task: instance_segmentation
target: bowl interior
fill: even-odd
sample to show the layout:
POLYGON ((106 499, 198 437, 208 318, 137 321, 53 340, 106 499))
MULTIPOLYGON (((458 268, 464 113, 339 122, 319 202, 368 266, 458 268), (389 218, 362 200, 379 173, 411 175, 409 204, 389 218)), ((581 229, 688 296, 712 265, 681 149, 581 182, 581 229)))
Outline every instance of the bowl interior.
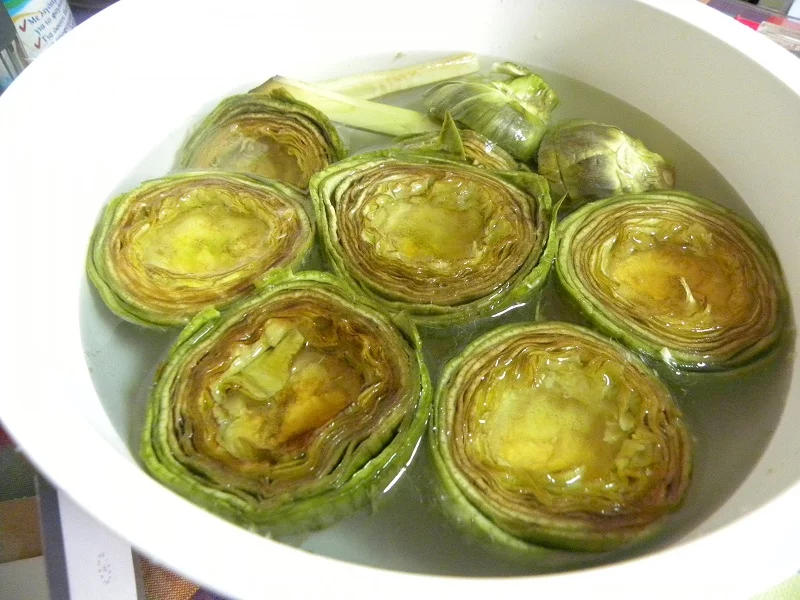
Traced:
MULTIPOLYGON (((10 130, 15 153, 4 149, 0 163, 11 165, 5 183, 19 200, 12 209, 15 218, 41 222, 40 206, 48 212, 39 230, 43 242, 7 268, 16 281, 29 282, 34 294, 2 299, 5 313, 17 315, 8 339, 23 340, 15 355, 32 356, 41 351, 34 341, 58 333, 50 347, 59 357, 51 377, 0 399, 0 416, 40 469, 97 516, 152 555, 201 581, 237 596, 256 589, 258 574, 248 569, 250 552, 284 565, 332 564, 252 535, 180 500, 142 473, 135 456, 147 392, 155 367, 174 336, 145 332, 110 315, 83 276, 83 254, 98 211, 110 197, 147 179, 165 174, 189 128, 223 96, 249 89, 275 73, 310 80, 413 62, 459 50, 525 63, 550 75, 562 101, 556 117, 583 116, 616 124, 676 163, 679 187, 721 202, 763 224, 783 262, 791 295, 797 298, 800 273, 796 232, 800 208, 794 201, 800 173, 791 162, 800 134, 800 84, 778 51, 744 35, 708 9, 689 3, 676 8, 657 2, 621 2, 600 6, 578 2, 487 1, 466 12, 455 2, 407 4, 389 29, 372 4, 348 1, 348 11, 330 6, 264 6, 257 1, 236 3, 248 19, 282 23, 266 38, 243 35, 241 26, 192 11, 187 1, 164 7, 151 1, 122 0, 63 40, 56 49, 35 63, 0 101, 0 127, 10 130), (10 127, 14 115, 45 111, 40 91, 64 98, 66 118, 57 122, 36 121, 25 131, 10 127), (225 542, 229 554, 211 564, 191 545, 197 536, 225 542), (175 43, 170 19, 218 41, 210 45, 192 37, 175 43), (755 110, 743 89, 757 89, 771 110, 755 110), (42 295, 54 287, 69 291, 54 309, 42 295), (130 527, 128 514, 152 515, 142 527, 130 527), (85 477, 84 463, 103 470, 104 478, 85 477), (50 175, 36 179, 32 156, 50 175), (162 18, 157 23, 146 17, 157 6, 162 18), (697 56, 715 57, 713 70, 697 56), (38 414, 50 414, 52 423, 41 425, 38 414), (35 139, 49 139, 48 147, 35 146, 35 139), (30 273, 49 273, 45 280, 30 273)), ((800 416, 795 362, 788 348, 779 362, 745 379, 700 384, 682 394, 682 406, 698 439, 698 461, 687 505, 671 519, 668 535, 634 554, 664 562, 667 554, 688 557, 691 542, 714 543, 715 536, 781 496, 798 493, 800 441, 792 425, 800 416)), ((292 543, 311 552, 388 570, 455 575, 520 575, 613 562, 618 570, 642 564, 629 552, 598 556, 561 555, 533 568, 486 557, 448 530, 426 500, 424 459, 375 516, 358 515, 333 528, 292 543)), ((7 227, 2 254, 9 257, 25 242, 22 231, 7 227)), ((7 374, 34 371, 28 360, 6 363, 7 374)))
MULTIPOLYGON (((601 554, 557 553, 535 562, 516 562, 488 555, 486 549, 471 544, 455 531, 436 506, 426 443, 407 473, 371 515, 365 511, 330 528, 286 541, 311 552, 380 568, 430 574, 473 576, 522 574, 576 568, 608 563, 663 547, 685 537, 706 520, 732 495, 753 469, 767 445, 783 411, 790 380, 787 345, 779 357, 753 373, 736 376, 693 376, 672 385, 696 442, 693 483, 685 505, 669 519, 668 532, 645 546, 601 554), (745 429, 751 433, 743 439, 738 433, 745 429)), ((81 297, 81 331, 87 362, 101 405, 133 461, 137 457, 147 401, 154 374, 178 332, 156 332, 125 322, 108 311, 96 291, 86 284, 81 297)), ((652 117, 612 95, 537 65, 529 65, 557 90, 561 101, 553 122, 580 117, 612 123, 645 142, 647 146, 670 158, 679 174, 680 188, 718 201, 754 219, 747 205, 714 167, 691 146, 652 117)), ((481 333, 502 324, 532 320, 534 302, 473 326, 448 329, 446 335, 423 330, 423 343, 434 382, 443 363, 481 333)), ((131 189, 141 182, 171 172, 177 150, 196 122, 196 118, 188 118, 157 143, 121 181, 112 195, 131 189)), ((564 300, 553 281, 543 294, 543 318, 587 324, 564 300)), ((349 72, 358 73, 362 61, 401 65, 419 63, 431 57, 421 52, 407 52, 402 58, 373 56, 350 62, 349 72)), ((388 139, 339 127, 351 150, 387 143, 388 139)), ((418 93, 410 92, 385 99, 405 107, 424 110, 418 93)), ((481 56, 481 62, 487 66, 502 58, 481 56)))

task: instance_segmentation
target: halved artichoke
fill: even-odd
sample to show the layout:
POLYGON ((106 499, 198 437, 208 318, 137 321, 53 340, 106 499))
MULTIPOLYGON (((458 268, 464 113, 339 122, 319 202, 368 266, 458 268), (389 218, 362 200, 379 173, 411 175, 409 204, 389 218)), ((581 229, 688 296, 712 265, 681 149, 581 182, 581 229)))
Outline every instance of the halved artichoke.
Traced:
POLYGON ((546 547, 585 551, 602 551, 626 545, 654 534, 663 524, 663 517, 680 506, 690 480, 691 460, 690 437, 668 389, 632 352, 588 329, 557 321, 532 324, 517 324, 498 328, 477 339, 445 367, 435 396, 430 440, 434 464, 443 491, 442 506, 464 529, 498 546, 536 555, 546 547))
POLYGON ((781 269, 768 240, 751 223, 711 201, 681 192, 653 192, 620 196, 588 204, 565 219, 560 226, 561 239, 556 268, 561 285, 595 326, 633 349, 679 370, 718 371, 744 366, 763 355, 782 338, 787 322, 786 288, 781 269))
POLYGON ((563 208, 574 208, 587 202, 626 193, 636 193, 651 190, 663 190, 674 188, 675 174, 673 167, 660 155, 647 149, 641 141, 628 135, 617 127, 582 119, 575 119, 560 123, 550 128, 544 136, 538 151, 538 173, 548 179, 554 196, 568 195, 563 208))
POLYGON ((198 169, 209 168, 235 172, 244 172, 285 182, 305 190, 312 175, 347 155, 334 125, 323 113, 309 105, 296 100, 279 90, 269 95, 245 94, 232 96, 225 99, 199 124, 179 152, 177 164, 179 168, 198 169))
POLYGON ((149 472, 158 480, 190 500, 223 517, 255 531, 281 535, 322 528, 378 499, 408 465, 424 432, 430 406, 430 385, 414 326, 398 324, 330 274, 310 271, 291 276, 280 272, 260 292, 241 301, 221 315, 211 310, 197 317, 182 334, 159 373, 149 403, 140 453, 149 472))
POLYGON ((221 172, 189 172, 147 181, 130 191, 116 197, 106 206, 91 238, 87 260, 87 274, 109 308, 122 318, 145 326, 166 327, 187 324, 197 312, 210 307, 222 307, 251 292, 270 270, 281 267, 293 268, 300 265, 313 243, 315 228, 305 196, 291 186, 274 181, 258 180, 248 176, 221 172))
POLYGON ((431 114, 442 120, 448 112, 453 119, 467 128, 477 131, 503 148, 518 160, 525 162, 535 158, 539 145, 548 125, 550 114, 558 104, 558 96, 543 79, 525 67, 509 62, 503 62, 492 65, 493 72, 505 76, 502 81, 489 77, 472 77, 443 82, 435 85, 426 92, 424 101, 431 114))
POLYGON ((495 172, 428 155, 389 151, 361 154, 333 165, 313 178, 310 187, 325 248, 335 270, 365 291, 421 324, 437 326, 461 323, 492 314, 524 299, 544 283, 554 254, 551 208, 546 180, 531 172, 495 172))
POLYGON ((454 159, 464 161, 474 166, 494 170, 510 171, 517 170, 530 170, 523 163, 519 163, 507 152, 486 137, 470 129, 459 129, 448 112, 444 120, 441 131, 437 134, 433 132, 412 135, 399 138, 394 141, 397 145, 407 150, 442 153, 444 155, 449 155, 454 159))

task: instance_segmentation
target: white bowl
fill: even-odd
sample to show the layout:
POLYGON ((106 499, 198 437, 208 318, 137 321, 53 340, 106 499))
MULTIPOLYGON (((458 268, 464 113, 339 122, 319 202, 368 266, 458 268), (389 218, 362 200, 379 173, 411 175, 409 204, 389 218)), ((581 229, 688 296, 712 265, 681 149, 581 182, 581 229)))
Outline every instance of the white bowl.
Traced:
MULTIPOLYGON (((89 292, 83 272, 86 244, 99 210, 111 194, 163 172, 188 125, 224 95, 248 89, 274 73, 312 80, 356 70, 389 66, 398 51, 434 55, 461 49, 541 66, 593 85, 648 113, 702 154, 741 196, 769 234, 783 262, 793 299, 800 299, 800 201, 800 61, 748 29, 694 0, 622 0, 589 3, 582 0, 501 0, 476 2, 415 0, 389 5, 363 0, 271 2, 240 0, 223 3, 192 0, 123 0, 75 30, 35 62, 0 99, 0 186, 4 198, 0 250, 4 283, 0 306, 5 322, 2 340, 0 419, 38 468, 85 509, 146 553, 200 583, 234 597, 266 597, 275 589, 309 597, 374 595, 375 590, 464 597, 521 594, 531 596, 693 598, 718 593, 727 598, 746 598, 788 577, 800 567, 800 387, 795 360, 784 413, 752 422, 739 415, 715 465, 730 463, 753 435, 767 440, 750 459, 751 471, 733 478, 710 469, 698 485, 726 490, 724 499, 700 498, 691 530, 678 533, 669 545, 620 562, 558 574, 509 577, 440 577, 371 567, 319 556, 261 538, 213 516, 164 488, 142 471, 131 451, 140 397, 158 353, 147 356, 145 340, 132 328, 118 327, 89 292)), ((358 552, 369 554, 368 540, 341 540, 358 552)), ((762 398, 737 398, 758 406, 762 398)))

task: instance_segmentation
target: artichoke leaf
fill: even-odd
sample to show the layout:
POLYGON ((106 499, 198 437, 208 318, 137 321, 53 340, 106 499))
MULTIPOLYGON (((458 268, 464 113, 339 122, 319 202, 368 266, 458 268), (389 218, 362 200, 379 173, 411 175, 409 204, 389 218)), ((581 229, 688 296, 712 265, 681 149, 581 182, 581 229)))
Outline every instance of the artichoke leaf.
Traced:
POLYGON ((458 158, 460 160, 467 160, 464 142, 454 120, 447 112, 443 121, 442 129, 435 141, 435 149, 439 149, 458 158))
POLYGON ((440 153, 447 157, 466 162, 474 166, 500 171, 513 170, 530 170, 527 166, 517 161, 511 155, 489 139, 477 132, 470 129, 459 129, 449 112, 446 112, 441 130, 437 136, 433 133, 404 136, 394 141, 399 147, 416 152, 427 152, 440 153))

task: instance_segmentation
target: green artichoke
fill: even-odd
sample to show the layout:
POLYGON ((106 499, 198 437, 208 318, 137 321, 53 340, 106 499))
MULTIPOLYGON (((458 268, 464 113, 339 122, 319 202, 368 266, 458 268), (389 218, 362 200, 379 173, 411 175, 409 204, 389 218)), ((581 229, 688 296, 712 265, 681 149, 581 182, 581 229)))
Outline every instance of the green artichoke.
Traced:
POLYGON ((627 193, 670 189, 674 187, 675 173, 671 165, 659 154, 649 151, 641 141, 631 137, 616 127, 587 120, 577 119, 560 123, 549 129, 542 140, 538 153, 538 172, 549 180, 554 197, 568 196, 563 208, 573 208, 590 201, 627 193))
POLYGON ((502 548, 538 555, 544 547, 583 551, 604 551, 632 543, 655 534, 663 525, 665 516, 681 505, 689 482, 691 466, 691 439, 668 389, 632 352, 588 329, 557 321, 503 326, 478 338, 445 366, 434 400, 430 442, 435 469, 443 489, 442 508, 468 531, 502 548))
POLYGON ((595 326, 633 349, 678 370, 719 371, 744 366, 765 354, 782 338, 787 324, 787 292, 781 269, 768 240, 753 225, 718 204, 683 192, 653 192, 625 195, 588 204, 565 219, 560 226, 561 240, 556 264, 558 276, 563 288, 595 326))
POLYGON ((206 509, 255 531, 279 536, 324 527, 378 499, 407 467, 424 432, 430 406, 430 386, 415 328, 395 321, 357 295, 341 281, 328 274, 310 271, 291 276, 279 272, 259 291, 220 314, 209 310, 190 323, 170 352, 151 393, 140 454, 154 478, 206 509))
POLYGON ((281 267, 293 268, 300 265, 313 243, 315 229, 306 198, 293 187, 277 182, 257 180, 247 176, 220 172, 189 172, 151 180, 115 198, 106 206, 91 238, 87 261, 87 274, 108 307, 123 319, 146 326, 165 327, 187 324, 196 313, 210 307, 222 307, 251 292, 270 270, 281 267))
POLYGON ((313 178, 310 185, 324 246, 334 269, 374 298, 382 300, 396 310, 405 312, 420 324, 438 326, 462 323, 493 314, 525 299, 544 283, 554 254, 550 198, 545 180, 532 172, 494 172, 429 155, 390 151, 360 154, 333 165, 313 178))
POLYGON ((426 92, 424 101, 431 114, 442 120, 448 111, 456 121, 490 139, 518 160, 525 162, 534 159, 548 125, 550 114, 558 104, 557 95, 543 79, 526 68, 512 63, 505 62, 493 65, 493 72, 508 76, 504 80, 482 77, 467 78, 443 82, 435 85, 426 92))
POLYGON ((206 168, 247 173, 285 182, 305 190, 312 175, 347 155, 334 125, 323 113, 309 105, 295 100, 285 92, 277 91, 267 95, 247 94, 231 96, 223 100, 195 129, 179 153, 177 167, 187 169, 202 169, 206 168))

